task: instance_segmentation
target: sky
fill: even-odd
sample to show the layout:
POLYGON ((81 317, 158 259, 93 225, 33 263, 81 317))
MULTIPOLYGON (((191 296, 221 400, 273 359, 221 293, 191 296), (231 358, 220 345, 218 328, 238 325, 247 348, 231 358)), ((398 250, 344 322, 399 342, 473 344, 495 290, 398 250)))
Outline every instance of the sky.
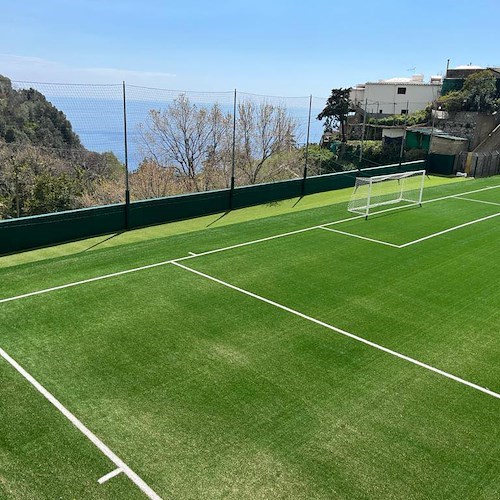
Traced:
POLYGON ((431 75, 444 74, 448 58, 452 67, 470 63, 483 66, 500 66, 500 43, 497 36, 500 7, 500 0, 377 0, 300 2, 293 0, 214 1, 124 0, 25 0, 21 1, 0 0, 0 74, 19 81, 65 83, 120 83, 123 79, 129 84, 166 89, 211 92, 238 90, 251 93, 280 96, 328 96, 332 88, 352 86, 363 82, 422 73, 427 81, 431 75))

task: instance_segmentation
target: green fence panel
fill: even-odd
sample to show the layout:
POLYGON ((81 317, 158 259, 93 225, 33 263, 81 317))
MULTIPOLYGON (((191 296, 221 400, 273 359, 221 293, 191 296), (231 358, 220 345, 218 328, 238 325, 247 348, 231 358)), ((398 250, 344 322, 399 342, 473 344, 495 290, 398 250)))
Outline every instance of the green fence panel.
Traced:
POLYGON ((428 172, 443 175, 452 175, 453 173, 455 161, 455 155, 446 155, 433 153, 428 156, 428 172))
POLYGON ((233 208, 240 208, 287 199, 301 196, 303 183, 303 179, 295 179, 291 180, 251 186, 235 188, 233 198, 233 208))
POLYGON ((230 190, 222 190, 167 197, 163 198, 133 202, 130 204, 129 228, 135 228, 175 221, 186 219, 228 211, 230 206, 230 190))
POLYGON ((109 206, 69 211, 9 220, 0 221, 0 255, 11 253, 77 240, 99 235, 123 231, 125 227, 125 213, 123 203, 109 206))
POLYGON ((426 160, 417 160, 412 162, 398 163, 389 165, 360 169, 359 174, 360 176, 369 177, 381 175, 385 175, 394 173, 403 172, 413 171, 426 169, 426 160))
MULTIPOLYGON (((0 255, 52 245, 125 230, 125 204, 77 210, 10 220, 0 221, 0 255)), ((427 165, 423 159, 414 162, 362 169, 358 171, 342 172, 307 178, 305 182, 299 179, 236 188, 233 193, 232 208, 240 208, 292 198, 307 194, 352 187, 355 183, 356 175, 371 176, 397 172, 423 169, 427 165)), ((229 189, 131 202, 128 217, 130 229, 229 211, 231 206, 231 194, 229 189)), ((454 158, 446 155, 430 155, 434 173, 452 173, 454 158)))
POLYGON ((356 169, 351 171, 328 174, 310 177, 306 179, 304 194, 312 194, 326 191, 346 188, 354 186, 357 173, 356 169))

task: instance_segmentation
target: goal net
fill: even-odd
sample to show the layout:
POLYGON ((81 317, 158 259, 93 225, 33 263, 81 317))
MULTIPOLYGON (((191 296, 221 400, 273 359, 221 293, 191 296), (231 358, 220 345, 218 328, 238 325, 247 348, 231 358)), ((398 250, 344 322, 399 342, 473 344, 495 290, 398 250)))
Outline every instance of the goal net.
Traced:
POLYGON ((425 170, 414 171, 369 177, 357 177, 355 187, 348 205, 348 210, 351 212, 364 215, 367 217, 378 207, 395 204, 402 204, 406 205, 421 204, 422 198, 425 175, 425 170))

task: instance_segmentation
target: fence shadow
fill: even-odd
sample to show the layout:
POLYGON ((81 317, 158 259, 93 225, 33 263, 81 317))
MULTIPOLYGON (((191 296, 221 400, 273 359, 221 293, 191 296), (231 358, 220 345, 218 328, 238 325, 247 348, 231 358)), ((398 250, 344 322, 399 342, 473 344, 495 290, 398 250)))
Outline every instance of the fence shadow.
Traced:
POLYGON ((206 227, 210 227, 211 226, 222 219, 223 218, 228 214, 230 213, 230 210, 228 210, 219 216, 219 217, 208 224, 207 225, 206 227))

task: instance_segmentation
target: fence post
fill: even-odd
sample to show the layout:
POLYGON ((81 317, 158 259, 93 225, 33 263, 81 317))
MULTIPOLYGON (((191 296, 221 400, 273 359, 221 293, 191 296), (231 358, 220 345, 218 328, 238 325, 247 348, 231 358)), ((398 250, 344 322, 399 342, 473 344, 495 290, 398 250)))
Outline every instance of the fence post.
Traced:
POLYGON ((129 182, 128 159, 128 152, 127 129, 126 99, 126 88, 125 81, 123 81, 123 109, 124 131, 124 147, 125 169, 125 230, 129 230, 130 199, 129 182))
POLYGON ((229 207, 231 211, 233 208, 233 202, 235 183, 235 157, 236 135, 236 117, 237 95, 237 91, 235 88, 234 92, 233 107, 233 127, 232 150, 232 156, 231 175, 230 194, 229 207))
POLYGON ((360 149, 359 156, 359 164, 358 169, 360 169, 362 165, 363 152, 364 146, 364 140, 366 127, 367 109, 367 99, 365 99, 365 104, 363 116, 362 133, 360 149))
POLYGON ((313 97, 311 93, 309 100, 308 123, 307 130, 306 143, 305 156, 305 160, 303 176, 302 190, 301 191, 303 197, 305 193, 305 187, 307 178, 308 160, 309 149, 310 131, 311 118, 312 102, 313 97))

